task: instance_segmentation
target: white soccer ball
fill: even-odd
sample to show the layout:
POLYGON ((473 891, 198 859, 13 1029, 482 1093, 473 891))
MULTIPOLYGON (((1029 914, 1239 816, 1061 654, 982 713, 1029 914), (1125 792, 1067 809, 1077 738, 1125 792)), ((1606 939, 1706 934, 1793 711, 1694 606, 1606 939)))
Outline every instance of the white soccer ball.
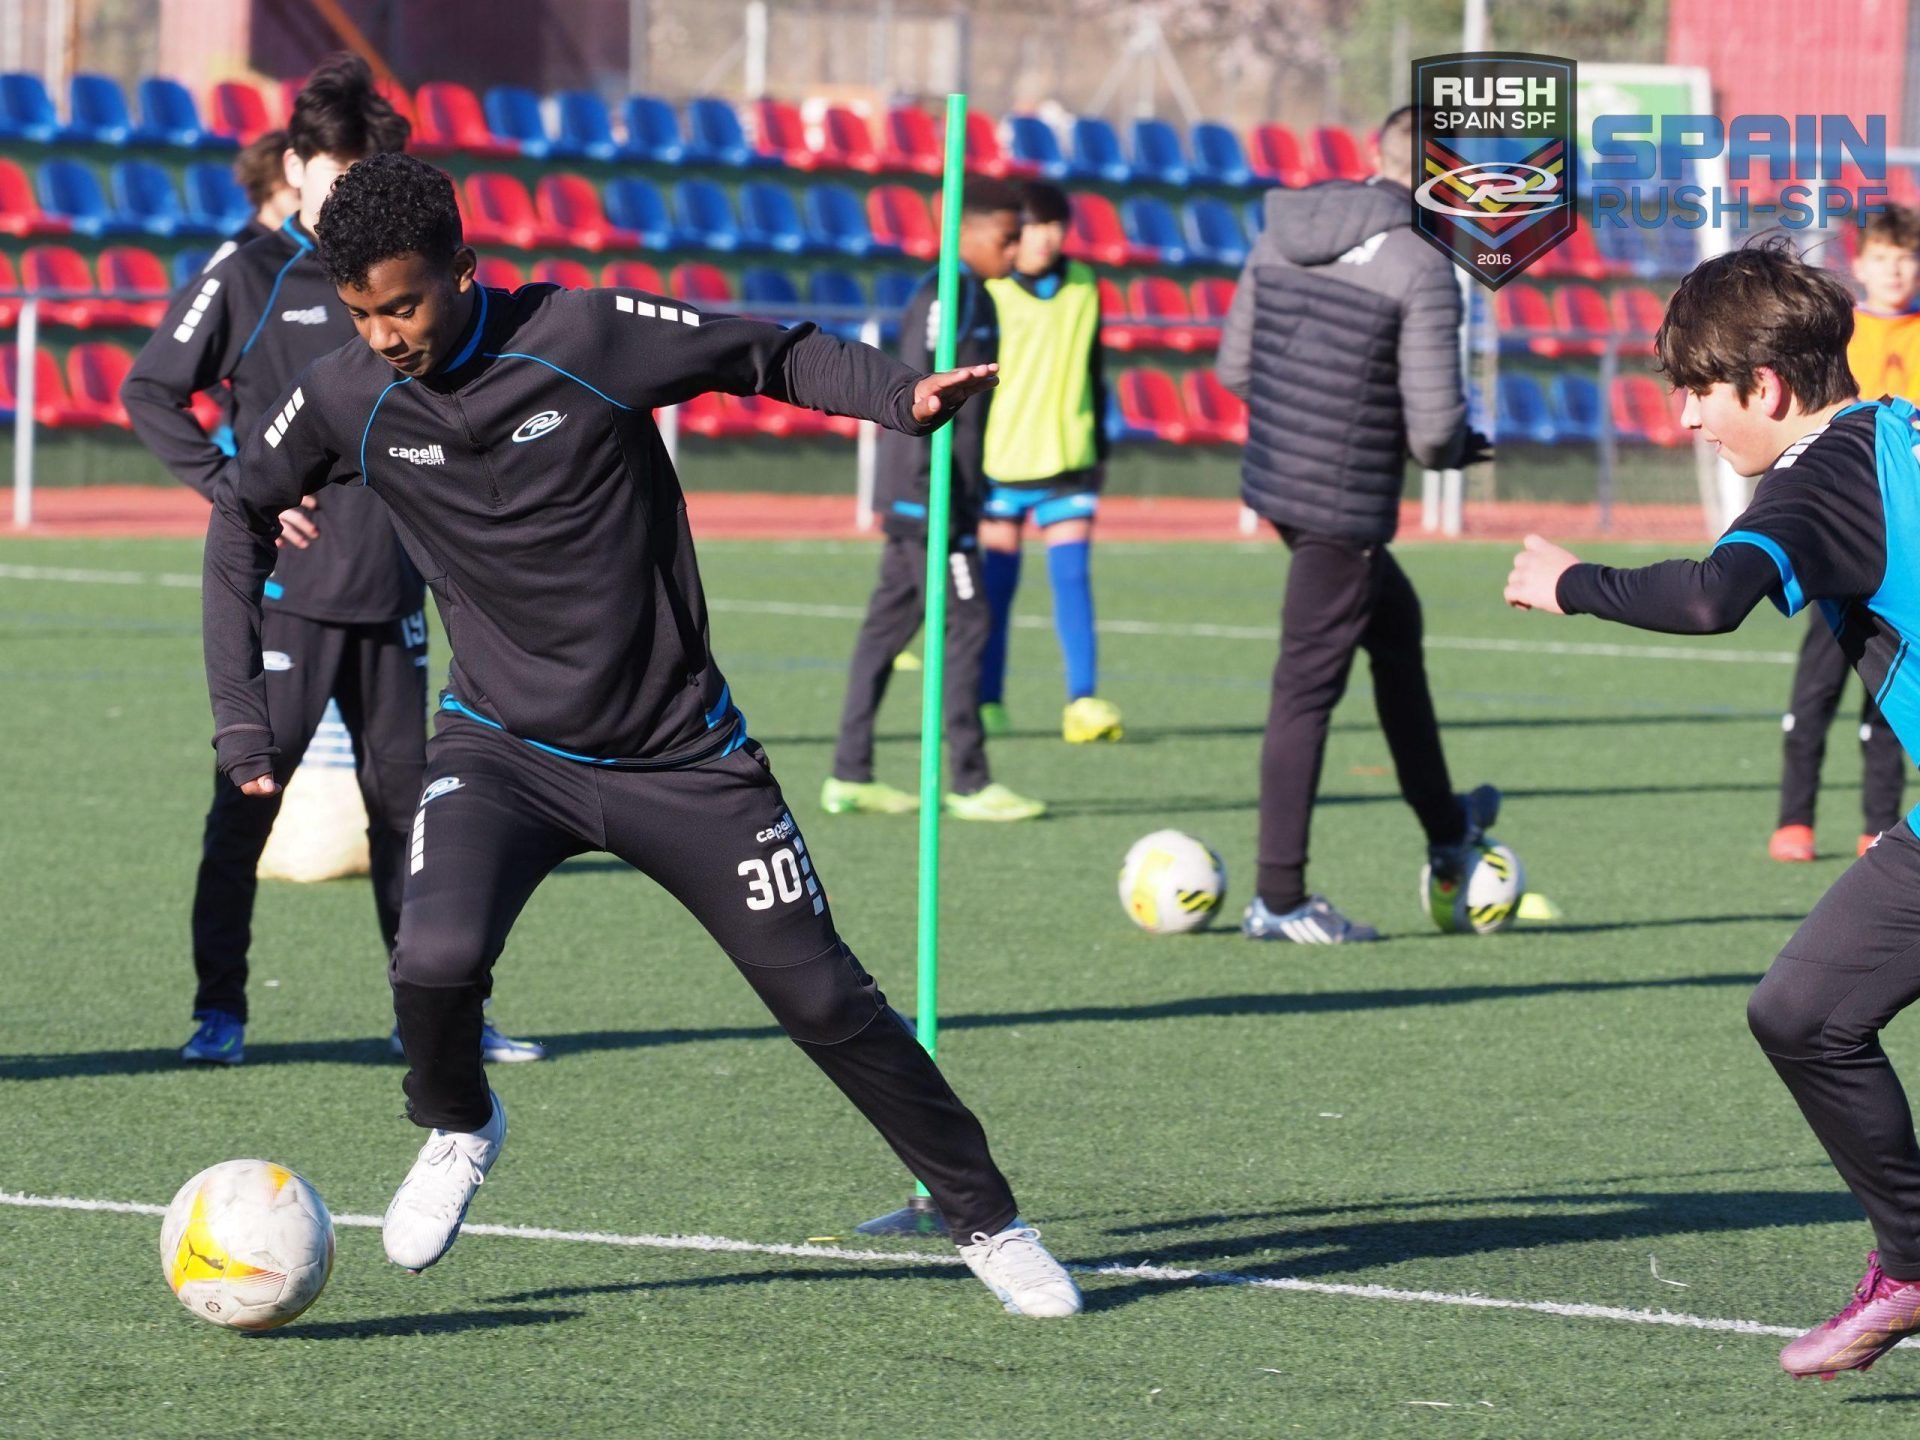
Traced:
POLYGON ((1141 928, 1156 934, 1188 933, 1205 927, 1220 907, 1226 888, 1225 869, 1218 855, 1204 843, 1184 833, 1170 829, 1153 832, 1136 842, 1127 853, 1119 878, 1119 897, 1130 918, 1141 928))
POLYGON ((1479 841, 1464 883, 1456 885, 1434 880, 1430 864, 1422 867, 1420 879, 1420 902, 1437 927, 1444 933, 1492 934, 1512 926, 1527 885, 1523 864, 1510 848, 1489 837, 1479 841))
POLYGON ((175 1194, 163 1221, 160 1244, 163 1272, 173 1293, 192 1314, 211 1323, 246 1330, 269 1330, 295 1319, 318 1298, 329 1278, 334 1252, 334 1232, 330 1214, 317 1192, 300 1176, 279 1165, 251 1158, 220 1163, 195 1175, 175 1194))

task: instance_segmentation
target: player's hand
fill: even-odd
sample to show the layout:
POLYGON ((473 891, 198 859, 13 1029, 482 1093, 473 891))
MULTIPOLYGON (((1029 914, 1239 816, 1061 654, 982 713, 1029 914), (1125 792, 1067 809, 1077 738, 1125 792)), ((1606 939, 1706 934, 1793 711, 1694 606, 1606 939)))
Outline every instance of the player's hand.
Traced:
POLYGON ((935 417, 955 410, 971 396, 997 386, 998 364, 989 363, 969 366, 928 376, 915 386, 913 416, 916 421, 923 424, 935 417))
POLYGON ((1526 536, 1521 550, 1516 554, 1503 594, 1506 603, 1515 608, 1564 614, 1557 599, 1557 586, 1562 575, 1579 561, 1572 553, 1534 534, 1526 536))
POLYGON ((281 512, 279 518, 283 531, 276 544, 283 547, 289 543, 298 549, 306 549, 319 535, 319 530, 306 512, 315 509, 318 503, 316 497, 309 495, 303 497, 299 506, 281 512))
POLYGON ((243 794, 250 796, 267 796, 276 793, 279 787, 270 773, 245 782, 239 786, 243 794))
POLYGON ((1491 439, 1477 430, 1469 430, 1466 439, 1460 461, 1460 468, 1490 462, 1496 458, 1496 447, 1491 439))

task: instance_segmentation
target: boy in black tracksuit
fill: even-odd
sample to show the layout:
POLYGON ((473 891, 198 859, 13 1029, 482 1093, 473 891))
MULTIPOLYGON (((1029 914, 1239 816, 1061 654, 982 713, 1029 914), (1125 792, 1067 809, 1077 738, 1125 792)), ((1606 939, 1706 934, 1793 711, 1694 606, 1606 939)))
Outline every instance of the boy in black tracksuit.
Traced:
MULTIPOLYGON (((824 782, 821 804, 828 813, 906 813, 918 808, 918 798, 873 777, 874 725, 896 658, 925 621, 931 446, 919 436, 883 431, 877 450, 876 504, 886 536, 878 580, 855 646, 831 776, 824 782)), ((982 464, 987 404, 977 400, 954 421, 950 514, 950 552, 943 702, 952 786, 944 807, 959 818, 1006 821, 1038 817, 1046 807, 990 780, 978 705, 980 667, 991 624, 975 535, 988 485, 982 464)), ((1019 238, 1020 192, 1006 181, 969 181, 963 201, 956 325, 956 364, 989 364, 997 360, 998 330, 993 300, 984 282, 1010 273, 1019 238)), ((901 356, 913 369, 930 370, 940 327, 936 275, 929 274, 914 293, 902 317, 901 356)))
POLYGON ((1078 1310, 1073 1284, 1024 1228, 980 1130, 838 935, 809 851, 709 649, 706 606, 681 490, 651 413, 713 389, 763 394, 924 434, 991 375, 979 370, 925 378, 868 349, 819 334, 711 314, 644 292, 527 287, 513 294, 475 287, 450 181, 406 156, 376 156, 338 182, 318 227, 328 267, 364 339, 312 364, 267 421, 244 438, 239 472, 221 488, 206 550, 205 636, 220 765, 233 782, 254 793, 273 793, 273 741, 259 665, 260 587, 272 565, 279 514, 302 495, 341 485, 378 496, 437 599, 454 654, 409 845, 405 902, 390 975, 410 1072, 405 1082, 410 1118, 435 1129, 387 1213, 388 1257, 417 1271, 444 1255, 505 1134, 505 1112, 488 1089, 477 1043, 493 963, 517 914, 544 876, 570 855, 608 849, 653 877, 701 920, 784 1026, 926 1183, 982 1279, 1029 1314, 1078 1310))

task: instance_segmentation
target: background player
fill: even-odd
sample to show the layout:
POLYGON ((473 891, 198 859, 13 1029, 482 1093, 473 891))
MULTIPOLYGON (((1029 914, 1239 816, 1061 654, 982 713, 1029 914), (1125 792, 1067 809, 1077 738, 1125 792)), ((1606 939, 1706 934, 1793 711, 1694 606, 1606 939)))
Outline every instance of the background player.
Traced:
MULTIPOLYGON (((1891 204, 1867 215, 1851 270, 1864 291, 1864 302, 1856 307, 1848 360, 1859 394, 1869 397, 1894 396, 1920 400, 1920 313, 1912 308, 1920 283, 1920 213, 1891 204)), ((1783 718, 1783 763, 1778 827, 1769 840, 1769 855, 1780 862, 1806 862, 1815 859, 1814 823, 1820 776, 1829 731, 1851 668, 1822 615, 1810 619, 1797 662, 1788 710, 1783 718)), ((1858 854, 1900 819, 1907 758, 1869 693, 1863 694, 1859 731, 1861 745, 1863 829, 1855 849, 1858 854)))
POLYGON ((260 794, 276 790, 260 658, 261 596, 281 515, 301 494, 340 482, 382 499, 435 593, 454 653, 412 835, 404 911, 390 976, 407 1057, 409 1116, 434 1131, 388 1210, 383 1233, 389 1259, 417 1271, 444 1255, 505 1137, 505 1111, 489 1090, 478 1043, 493 964, 520 909, 546 874, 571 854, 607 849, 654 878, 703 923, 791 1035, 927 1184, 975 1273, 1017 1314, 1064 1316, 1081 1308, 1076 1286, 1022 1223, 980 1128, 838 935, 810 853, 708 647, 707 609, 680 485, 651 413, 717 388, 846 413, 924 435, 993 379, 988 365, 930 377, 816 331, 706 314, 659 295, 532 285, 511 294, 477 287, 451 180, 407 155, 379 155, 351 169, 336 185, 317 227, 326 266, 364 339, 316 361, 245 444, 238 474, 221 488, 205 558, 205 636, 220 762, 233 783, 260 794))
MULTIPOLYGON (((876 500, 885 534, 879 573, 854 650, 831 774, 822 786, 821 805, 829 813, 908 813, 918 808, 918 796, 873 779, 874 724, 898 655, 922 625, 926 612, 927 520, 931 471, 930 444, 913 434, 882 430, 877 453, 876 500)), ((1046 806, 990 779, 979 705, 980 665, 990 623, 975 533, 986 488, 981 456, 991 409, 984 396, 954 420, 948 601, 944 681, 945 730, 951 786, 943 808, 960 819, 1014 822, 1041 816, 1046 806)), ((986 282, 1009 274, 1019 240, 1021 193, 1012 182, 975 178, 965 186, 960 234, 956 363, 962 366, 995 363, 999 348, 997 310, 986 282)), ((901 356, 911 369, 930 370, 939 328, 936 275, 930 273, 912 295, 902 318, 901 356)))
POLYGON ((1107 447, 1102 419, 1106 406, 1097 279, 1091 267, 1063 255, 1072 210, 1068 194, 1049 182, 1031 181, 1024 184, 1020 243, 1011 275, 985 282, 995 303, 1004 380, 994 394, 985 425, 983 466, 989 484, 978 533, 991 625, 981 664, 980 696, 983 727, 988 735, 1004 734, 1010 726, 1003 699, 1011 605, 1019 583, 1023 523, 1030 515, 1044 536, 1056 629, 1064 662, 1067 697, 1061 732, 1070 744, 1122 738, 1118 707, 1097 696, 1097 651, 1090 573, 1090 545, 1107 447))
MULTIPOLYGON (((1790 616, 1817 600, 1842 649, 1910 749, 1920 742, 1920 678, 1899 662, 1920 635, 1920 459, 1920 416, 1910 401, 1859 402, 1848 363, 1852 299, 1837 278, 1804 264, 1783 243, 1735 251, 1703 262, 1680 284, 1655 340, 1663 372, 1687 393, 1683 418, 1742 476, 1765 474, 1751 504, 1704 561, 1676 560, 1625 571, 1587 563, 1533 535, 1516 559, 1504 594, 1514 606, 1554 613, 1587 614, 1668 633, 1719 633, 1735 629, 1764 597, 1790 616)), ((1871 1222, 1878 1244, 1852 1300, 1837 1316, 1786 1346, 1781 1365, 1800 1376, 1866 1367, 1920 1325, 1920 1150, 1906 1096, 1878 1038, 1883 1027, 1920 994, 1920 846, 1909 819, 1893 826, 1844 873, 1782 950, 1748 1003, 1751 1029, 1871 1222)))
MULTIPOLYGON (((299 762, 332 697, 353 739, 359 783, 367 812, 372 889, 382 942, 390 950, 396 936, 408 833, 423 770, 427 654, 422 580, 401 548, 384 507, 363 491, 339 490, 288 510, 276 569, 266 584, 266 685, 276 772, 284 782, 299 762)), ((300 201, 278 230, 245 244, 187 288, 139 354, 122 389, 135 432, 177 477, 211 499, 233 463, 200 428, 190 409, 194 393, 228 383, 236 433, 247 433, 308 363, 356 337, 353 326, 315 255, 312 227, 335 179, 368 154, 398 151, 408 140, 409 124, 377 93, 364 61, 345 55, 321 64, 294 102, 284 170, 300 201)), ((280 806, 279 796, 250 800, 216 775, 192 911, 196 1030, 181 1053, 188 1062, 234 1064, 243 1061, 247 979, 257 867, 280 806)), ((539 1059, 540 1049, 494 1033, 487 1038, 496 1059, 539 1059)))

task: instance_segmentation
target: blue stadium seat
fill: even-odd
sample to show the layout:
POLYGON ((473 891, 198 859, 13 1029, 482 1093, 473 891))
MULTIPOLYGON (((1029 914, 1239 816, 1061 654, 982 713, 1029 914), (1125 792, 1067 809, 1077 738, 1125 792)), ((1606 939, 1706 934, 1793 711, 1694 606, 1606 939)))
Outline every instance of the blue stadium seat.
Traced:
POLYGON ((137 88, 142 133, 160 138, 162 142, 179 147, 212 150, 235 150, 238 144, 232 137, 216 134, 204 124, 193 96, 180 82, 163 77, 146 77, 137 88))
POLYGON ((739 193, 740 218, 738 227, 741 246, 750 249, 769 250, 787 254, 799 254, 816 248, 809 240, 791 193, 784 185, 763 181, 752 181, 742 186, 739 193))
POLYGON ((1125 157, 1117 134, 1110 123, 1103 118, 1092 116, 1079 116, 1072 123, 1070 160, 1080 175, 1116 184, 1129 184, 1135 179, 1134 169, 1125 157))
POLYGON ((1245 262, 1250 247, 1232 206, 1218 199, 1202 197, 1187 202, 1184 214, 1184 231, 1196 260, 1237 268, 1245 262))
POLYGON ((575 158, 583 152, 569 142, 556 139, 549 133, 539 97, 531 90, 518 86, 492 86, 484 93, 483 106, 489 128, 495 136, 517 146, 521 154, 531 158, 575 158))
POLYGON ((189 249, 178 252, 170 261, 170 274, 174 288, 178 290, 203 271, 214 252, 202 249, 189 249))
POLYGON ((1153 440, 1157 437, 1153 430, 1129 424, 1120 402, 1117 386, 1111 386, 1107 393, 1106 413, 1104 417, 1104 431, 1109 442, 1118 443, 1153 440))
POLYGON ((1250 240, 1255 240, 1263 233, 1265 222, 1265 196, 1246 201, 1242 208, 1246 232, 1250 240))
POLYGON ((1193 176, 1193 169, 1188 163, 1178 131, 1165 120, 1140 118, 1134 120, 1131 127, 1133 170, 1140 178, 1178 187, 1185 187, 1193 176))
MULTIPOLYGON (((800 301, 799 292, 792 279, 785 271, 765 266, 748 267, 741 275, 741 307, 746 313, 765 315, 754 306, 798 307, 800 301)), ((785 325, 792 325, 798 318, 790 312, 766 317, 785 325)))
POLYGON ((1130 196, 1122 202, 1120 209, 1127 239, 1137 245, 1149 247, 1158 253, 1160 263, 1176 266, 1185 265, 1195 258, 1170 207, 1163 200, 1148 196, 1130 196))
MULTIPOLYGON (((858 279, 848 272, 827 268, 813 270, 808 276, 806 300, 809 305, 826 309, 865 309, 868 302, 858 279)), ((844 339, 853 340, 860 338, 861 322, 851 318, 819 321, 821 328, 844 339)))
POLYGON ((1031 115, 1010 115, 1006 120, 1011 158, 1018 163, 1035 166, 1043 177, 1055 180, 1081 178, 1082 172, 1067 160, 1051 127, 1038 117, 1031 115))
POLYGON ((739 225, 725 191, 714 182, 705 180, 682 180, 675 185, 673 193, 674 217, 682 232, 693 245, 717 251, 730 252, 742 248, 742 237, 739 225))
POLYGON ((572 153, 603 161, 614 160, 621 151, 614 137, 610 113, 603 99, 594 92, 572 90, 562 92, 556 97, 560 141, 571 148, 572 153))
POLYGON ((150 161, 124 160, 112 166, 111 179, 113 196, 118 209, 135 220, 146 233, 159 236, 190 234, 221 235, 227 228, 214 221, 190 219, 168 172, 150 161))
POLYGON ((894 247, 874 237, 862 200, 849 188, 835 184, 816 184, 808 187, 804 201, 807 228, 817 248, 854 257, 897 253, 894 247))
POLYGON ((69 111, 71 118, 71 129, 94 143, 123 146, 134 142, 136 132, 124 94, 118 82, 109 76, 94 74, 76 74, 71 79, 69 89, 69 111))
POLYGON ((690 242, 671 217, 665 198, 654 183, 645 179, 629 178, 610 181, 603 191, 608 219, 618 228, 638 234, 642 247, 653 250, 671 250, 681 248, 690 242))
POLYGON ((873 304, 884 316, 881 327, 883 344, 891 345, 897 341, 899 334, 899 316, 911 299, 922 278, 921 272, 887 270, 877 274, 873 281, 873 304))
POLYGON ((678 114, 667 100, 651 95, 634 95, 627 99, 624 110, 627 138, 621 152, 623 158, 673 165, 719 162, 719 155, 684 134, 678 114))
POLYGON ((1546 445, 1555 443, 1559 436, 1538 381, 1530 375, 1508 372, 1500 375, 1498 381, 1495 438, 1502 443, 1520 442, 1546 445))
POLYGON ((42 144, 79 137, 59 122, 53 102, 40 76, 29 72, 9 72, 0 75, 0 139, 22 140, 42 144))
POLYGON ((735 166, 776 167, 781 163, 778 157, 759 153, 749 142, 737 114, 729 102, 718 97, 696 97, 688 105, 689 126, 694 144, 719 163, 735 166))
POLYGON ((1554 377, 1548 388, 1547 406, 1551 421, 1561 440, 1591 442, 1599 440, 1604 424, 1602 397, 1596 381, 1587 375, 1564 371, 1554 377))
POLYGON ((187 167, 184 182, 186 214, 189 220, 207 229, 209 233, 230 234, 246 223, 253 209, 230 166, 219 162, 197 162, 187 167))
POLYGON ((48 213, 66 220, 74 232, 94 236, 137 232, 143 229, 139 222, 110 207, 95 174, 86 166, 71 160, 55 159, 43 162, 37 170, 36 187, 41 206, 48 213))
POLYGON ((1238 187, 1256 184, 1239 136, 1230 128, 1218 122, 1203 121, 1195 123, 1190 132, 1193 178, 1199 182, 1238 187))

